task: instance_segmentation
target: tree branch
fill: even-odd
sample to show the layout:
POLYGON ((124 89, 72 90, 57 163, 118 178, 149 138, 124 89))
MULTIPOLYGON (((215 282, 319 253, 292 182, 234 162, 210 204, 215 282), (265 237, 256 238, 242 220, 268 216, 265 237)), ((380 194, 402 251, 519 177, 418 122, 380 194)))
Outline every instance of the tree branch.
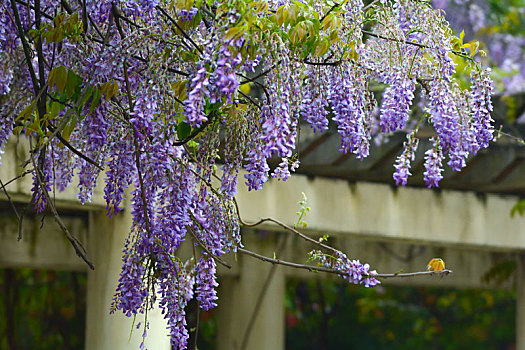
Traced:
MULTIPOLYGON (((331 273, 339 275, 343 275, 343 272, 338 270, 321 266, 315 266, 295 263, 279 259, 270 258, 259 254, 249 250, 242 248, 238 248, 238 251, 243 254, 250 256, 269 263, 281 265, 294 268, 303 269, 314 272, 324 272, 331 273)), ((451 270, 445 269, 446 270, 434 271, 426 271, 403 273, 378 274, 374 275, 369 276, 377 279, 396 278, 402 278, 419 276, 430 275, 440 275, 445 276, 453 272, 451 270)))
POLYGON ((53 125, 49 124, 48 129, 53 133, 57 132, 55 136, 59 139, 61 143, 75 154, 86 161, 87 162, 102 171, 104 170, 104 168, 96 162, 76 149, 66 140, 63 137, 56 129, 53 125))
MULTIPOLYGON (((231 270, 232 266, 211 252, 197 236, 192 227, 190 226, 186 226, 187 230, 191 233, 193 237, 197 242, 205 251, 206 253, 219 263, 225 267, 231 270)), ((195 219, 193 215, 191 216, 195 219)))
POLYGON ((203 53, 201 49, 193 40, 178 24, 161 6, 157 5, 156 8, 171 22, 175 25, 175 26, 190 43, 196 48, 198 52, 202 55, 203 53))
POLYGON ((234 197, 234 202, 239 220, 242 225, 248 227, 254 227, 260 225, 265 222, 271 222, 281 227, 290 232, 294 233, 303 239, 320 247, 328 250, 333 252, 337 252, 338 250, 334 248, 324 244, 314 239, 307 236, 296 229, 278 220, 271 218, 264 218, 254 223, 247 223, 241 218, 238 204, 234 197))
MULTIPOLYGON (((32 154, 30 157, 33 164, 36 177, 40 188, 49 206, 58 225, 72 245, 75 250, 76 254, 86 262, 90 269, 94 270, 95 268, 92 262, 88 259, 86 251, 81 242, 73 235, 69 231, 65 225, 62 221, 50 196, 48 192, 45 184, 42 178, 42 174, 40 169, 38 168, 32 154)), ((30 144, 32 142, 30 137, 30 144)))

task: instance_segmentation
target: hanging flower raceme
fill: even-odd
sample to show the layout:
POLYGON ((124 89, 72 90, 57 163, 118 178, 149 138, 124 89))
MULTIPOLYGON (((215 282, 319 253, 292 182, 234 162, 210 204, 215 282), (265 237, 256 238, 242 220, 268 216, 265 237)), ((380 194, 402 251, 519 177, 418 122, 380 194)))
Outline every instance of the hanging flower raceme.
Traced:
POLYGON ((419 143, 419 139, 415 137, 416 130, 415 130, 407 134, 407 141, 405 141, 403 145, 404 149, 401 155, 398 157, 394 166, 396 170, 395 171, 393 177, 397 185, 405 186, 407 184, 407 180, 410 175, 411 162, 415 160, 415 153, 417 149, 419 143))
POLYGON ((195 278, 197 287, 196 290, 196 299, 200 302, 199 306, 206 311, 218 305, 214 302, 218 299, 216 293, 216 287, 219 285, 216 281, 216 267, 215 260, 211 257, 201 257, 198 262, 196 268, 196 278, 195 278))
POLYGON ((322 75, 320 72, 321 69, 310 68, 308 71, 309 79, 309 84, 304 87, 304 96, 301 102, 301 114, 305 121, 309 123, 313 129, 314 132, 320 131, 324 131, 328 129, 328 121, 327 117, 328 113, 328 102, 324 86, 327 86, 327 82, 322 81, 322 75))
POLYGON ((184 110, 187 123, 194 127, 198 127, 203 123, 209 119, 204 113, 204 106, 205 104, 204 97, 207 92, 209 81, 208 73, 205 67, 201 64, 195 73, 189 81, 187 98, 184 102, 184 110))
POLYGON ((383 97, 381 109, 380 123, 383 132, 393 132, 404 128, 409 116, 410 107, 414 98, 415 83, 413 79, 404 76, 403 72, 392 72, 386 80, 391 84, 385 91, 383 97))
POLYGON ((438 138, 433 138, 433 148, 426 151, 425 160, 425 165, 424 180, 428 187, 437 187, 439 182, 443 177, 440 173, 443 171, 442 166, 443 154, 442 147, 438 138))
POLYGON ((493 83, 490 77, 490 71, 489 69, 479 72, 473 68, 471 72, 471 97, 470 104, 471 108, 472 126, 478 148, 474 150, 474 154, 479 148, 486 148, 493 137, 493 133, 494 129, 492 124, 493 120, 490 115, 493 109, 491 99, 491 97, 494 91, 493 83))
POLYGON ((331 85, 329 87, 329 99, 334 115, 333 119, 336 123, 338 127, 338 132, 342 135, 341 150, 345 153, 349 151, 356 154, 359 160, 368 156, 371 124, 371 113, 369 113, 369 106, 370 102, 367 92, 367 77, 364 72, 350 65, 346 71, 335 68, 332 73, 331 85))
POLYGON ((309 254, 312 259, 318 260, 320 265, 325 267, 334 269, 340 272, 341 277, 347 280, 351 283, 364 285, 366 287, 373 287, 381 283, 378 279, 374 277, 378 273, 374 270, 370 271, 370 267, 369 264, 363 264, 358 260, 350 260, 344 253, 337 251, 333 252, 334 256, 328 255, 318 250, 315 250, 309 253, 309 254))

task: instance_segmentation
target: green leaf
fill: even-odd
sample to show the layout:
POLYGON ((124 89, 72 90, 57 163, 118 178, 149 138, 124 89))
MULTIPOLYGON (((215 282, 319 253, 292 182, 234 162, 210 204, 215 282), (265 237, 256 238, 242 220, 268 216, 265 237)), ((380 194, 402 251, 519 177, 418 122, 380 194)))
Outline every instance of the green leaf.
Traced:
POLYGON ((277 10, 275 14, 278 26, 282 26, 285 21, 286 21, 286 18, 287 10, 285 14, 285 5, 281 5, 277 10))
POLYGON ((182 122, 177 125, 177 135, 179 139, 179 140, 183 140, 188 137, 191 133, 191 128, 186 122, 182 122))
POLYGON ((81 111, 88 100, 91 96, 93 92, 93 87, 87 87, 79 102, 78 103, 78 107, 81 111))
POLYGON ((515 204, 511 210, 511 217, 515 217, 514 216, 517 212, 522 217, 525 211, 525 199, 521 199, 515 204))
POLYGON ((54 85, 59 93, 63 92, 65 86, 67 81, 68 72, 64 66, 57 66, 51 70, 48 76, 48 85, 51 89, 54 85))
POLYGON ((324 39, 317 43, 317 44, 315 47, 314 54, 319 57, 320 56, 321 56, 327 52, 330 46, 328 40, 324 39))
POLYGON ((95 88, 92 98, 89 111, 88 114, 92 114, 94 111, 98 106, 100 102, 101 96, 101 91, 99 88, 95 88))
POLYGON ((100 85, 100 89, 104 94, 106 100, 109 100, 118 93, 119 89, 118 83, 115 81, 109 81, 100 85))
POLYGON ((80 89, 82 82, 83 82, 82 78, 72 71, 68 69, 67 76, 65 87, 65 92, 67 96, 71 99, 80 89))
POLYGON ((69 141, 70 137, 76 126, 78 121, 78 119, 77 115, 74 115, 70 121, 70 122, 66 124, 62 131, 62 137, 67 141, 69 141))
POLYGON ((57 118, 56 117, 60 111, 62 105, 58 102, 50 101, 49 106, 49 112, 51 119, 57 118))
POLYGON ((31 103, 22 110, 19 114, 15 120, 16 121, 21 120, 19 119, 24 119, 32 114, 32 113, 34 109, 34 101, 31 103))
POLYGON ((233 27, 227 30, 225 34, 225 40, 230 40, 235 38, 238 37, 244 33, 245 29, 245 27, 243 26, 241 27, 233 27))

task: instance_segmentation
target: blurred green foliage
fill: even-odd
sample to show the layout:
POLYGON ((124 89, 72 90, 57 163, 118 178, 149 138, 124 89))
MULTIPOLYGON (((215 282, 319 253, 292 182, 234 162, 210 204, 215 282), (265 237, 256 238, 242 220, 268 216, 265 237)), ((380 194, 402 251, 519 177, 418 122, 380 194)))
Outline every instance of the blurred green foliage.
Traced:
POLYGON ((441 349, 445 350, 462 349, 496 349, 509 350, 515 348, 515 293, 510 291, 469 289, 465 290, 422 287, 404 287, 382 286, 371 289, 333 282, 311 280, 307 281, 289 281, 287 286, 286 313, 287 332, 286 337, 286 350, 327 349, 441 349))
POLYGON ((0 349, 83 349, 85 341, 86 287, 86 274, 81 272, 22 269, 15 269, 1 268, 0 273, 0 349))

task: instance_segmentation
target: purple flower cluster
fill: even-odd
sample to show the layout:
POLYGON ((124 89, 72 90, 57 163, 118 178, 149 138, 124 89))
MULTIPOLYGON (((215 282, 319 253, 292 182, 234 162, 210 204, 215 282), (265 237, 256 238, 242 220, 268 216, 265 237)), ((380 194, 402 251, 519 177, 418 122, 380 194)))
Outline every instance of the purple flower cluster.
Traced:
POLYGON ((309 123, 315 132, 320 131, 324 131, 328 129, 328 121, 327 117, 328 113, 328 103, 324 86, 320 86, 320 78, 314 69, 310 69, 309 74, 310 83, 304 89, 304 94, 300 106, 301 114, 305 120, 309 123))
MULTIPOLYGON (((490 115, 493 109, 491 99, 494 90, 492 81, 490 78, 490 70, 488 69, 481 72, 476 72, 476 70, 472 68, 471 79, 471 95, 470 104, 471 108, 472 126, 476 143, 479 148, 486 148, 493 137, 493 133, 494 129, 492 124, 493 120, 490 115)), ((474 153, 477 151, 475 148, 474 153)))
POLYGON ((192 77, 188 84, 188 93, 187 98, 184 102, 184 112, 187 123, 194 127, 198 127, 203 123, 207 121, 207 117, 204 113, 204 98, 209 82, 208 72, 204 66, 200 66, 192 77))
MULTIPOLYGON (((268 173, 270 169, 267 162, 266 156, 264 152, 263 143, 259 136, 261 127, 256 118, 250 118, 251 121, 248 127, 247 150, 246 154, 244 158, 247 163, 245 167, 248 174, 243 175, 247 181, 245 183, 249 190, 257 190, 262 189, 263 185, 268 181, 268 173)), ((269 105, 263 105, 261 113, 261 120, 268 118, 271 111, 269 105)))
POLYGON ((3 149, 7 142, 7 141, 13 130, 14 123, 14 119, 12 116, 6 115, 5 116, 6 111, 0 105, 0 165, 2 164, 1 162, 2 154, 4 153, 3 149))
POLYGON ((394 72, 387 80, 391 84, 384 92, 381 110, 380 123, 383 132, 392 132, 404 128, 409 116, 410 107, 414 96, 415 83, 413 79, 404 77, 402 72, 394 72))
POLYGON ((159 288, 158 293, 160 297, 159 305, 165 318, 168 320, 168 326, 170 330, 172 349, 181 350, 186 349, 189 336, 188 330, 186 328, 185 308, 188 302, 193 296, 194 278, 186 271, 185 267, 180 265, 177 261, 173 261, 169 270, 171 273, 164 272, 159 279, 159 288))
POLYGON ((272 178, 276 178, 279 180, 285 181, 291 176, 291 172, 294 172, 299 166, 299 161, 297 160, 293 162, 291 162, 288 158, 284 157, 279 165, 274 171, 272 175, 272 178))
POLYGON ((223 171, 220 190, 231 200, 237 191, 239 169, 242 165, 247 137, 248 129, 246 125, 246 114, 239 113, 233 120, 229 122, 229 126, 225 128, 225 136, 226 142, 225 151, 225 163, 222 168, 223 171))
POLYGON ((198 11, 198 8, 194 7, 189 8, 191 9, 186 9, 184 8, 179 11, 179 17, 181 21, 191 21, 198 11))
POLYGON ((425 163, 424 165, 426 170, 424 173, 424 179, 426 183, 429 188, 434 187, 438 187, 438 182, 444 177, 441 175, 442 169, 442 165, 443 153, 442 148, 440 144, 440 140, 437 138, 433 138, 433 148, 426 151, 425 159, 425 163))
POLYGON ((404 149, 402 154, 398 157, 394 166, 396 170, 395 171, 393 177, 397 185, 405 186, 407 184, 407 180, 410 175, 411 162, 415 160, 415 153, 417 149, 420 140, 415 137, 416 129, 410 133, 407 134, 407 141, 404 142, 404 149))
MULTIPOLYGON (((114 298, 113 310, 121 310, 126 316, 130 317, 140 312, 143 307, 144 300, 148 297, 148 293, 143 282, 143 278, 145 271, 144 265, 132 255, 125 255, 123 259, 123 263, 118 282, 117 293, 114 298)), ((131 251, 125 254, 133 254, 133 252, 131 251)))
POLYGON ((209 257, 201 257, 198 262, 195 269, 196 273, 196 298, 199 302, 202 309, 206 311, 211 309, 218 305, 214 302, 218 299, 215 288, 219 285, 216 280, 216 264, 213 258, 209 257))
POLYGON ((281 157, 290 157, 295 146, 295 138, 296 134, 297 120, 291 113, 290 106, 292 98, 292 83, 291 79, 292 75, 288 62, 283 57, 283 65, 282 69, 288 71, 289 75, 281 75, 278 79, 277 72, 272 68, 267 77, 272 92, 270 94, 270 101, 264 100, 264 104, 261 111, 262 129, 263 153, 266 158, 270 158, 274 153, 281 157))
POLYGON ((382 282, 375 278, 377 274, 376 270, 370 271, 370 267, 369 264, 363 264, 358 260, 351 260, 343 253, 339 251, 334 251, 334 256, 328 256, 319 251, 312 251, 309 255, 319 260, 321 265, 325 267, 334 269, 340 271, 340 276, 345 279, 354 284, 360 284, 366 287, 373 287, 382 282))
POLYGON ((369 147, 371 120, 371 113, 369 113, 369 106, 370 100, 368 99, 367 88, 366 74, 358 68, 350 67, 345 71, 341 71, 337 69, 333 69, 331 83, 329 87, 329 99, 334 115, 333 119, 338 127, 338 131, 342 137, 342 142, 340 151, 347 152, 349 151, 356 154, 357 158, 362 159, 368 156, 369 151, 369 147))
POLYGON ((460 117, 457 112, 456 103, 450 87, 445 80, 436 79, 429 83, 431 90, 428 99, 428 111, 430 114, 430 120, 433 124, 436 131, 439 137, 440 143, 445 152, 455 148, 460 138, 460 117))
POLYGON ((234 39, 221 45, 217 54, 216 67, 212 75, 209 80, 210 92, 210 103, 214 103, 220 100, 222 96, 226 96, 226 101, 231 102, 232 94, 236 91, 239 86, 239 82, 235 73, 235 68, 242 63, 241 53, 237 52, 234 56, 230 51, 229 46, 237 48, 243 45, 243 38, 238 39, 234 39))
POLYGON ((104 193, 105 193, 104 197, 107 203, 106 209, 110 217, 122 210, 121 203, 124 198, 124 191, 132 183, 132 175, 135 169, 133 154, 134 154, 132 143, 129 139, 124 139, 122 140, 116 140, 112 145, 108 154, 109 158, 107 162, 108 169, 106 173, 104 193))
MULTIPOLYGON (((68 139, 72 146, 106 169, 104 195, 109 216, 121 211, 127 186, 132 185, 130 204, 133 225, 123 253, 122 266, 112 311, 119 310, 130 317, 146 312, 157 299, 169 325, 173 348, 186 349, 188 338, 184 307, 195 297, 206 311, 216 305, 216 258, 242 246, 238 215, 233 198, 237 190, 239 169, 244 165, 248 190, 261 189, 270 176, 269 158, 282 160, 271 176, 278 180, 287 180, 300 163, 295 154, 300 117, 317 132, 328 130, 329 112, 342 138, 340 151, 355 153, 360 160, 368 156, 373 127, 389 133, 414 126, 409 116, 417 81, 422 87, 430 122, 437 132, 433 148, 425 153, 425 181, 430 188, 440 182, 444 155, 449 157, 449 164, 455 171, 462 168, 468 155, 488 145, 493 132, 490 116, 493 88, 488 71, 472 69, 471 91, 461 91, 453 76, 455 66, 449 55, 451 46, 449 30, 441 15, 415 1, 380 1, 369 5, 376 19, 370 29, 378 35, 363 41, 363 0, 353 0, 333 9, 335 16, 314 33, 307 27, 304 34, 334 41, 323 56, 301 51, 296 43, 290 46, 289 24, 275 26, 264 5, 245 19, 241 9, 217 1, 216 6, 221 15, 212 20, 206 8, 167 8, 156 0, 86 1, 89 33, 79 41, 67 36, 59 45, 42 40, 44 56, 54 58, 45 62, 43 73, 33 44, 29 46, 34 60, 25 62, 9 2, 0 0, 0 95, 6 103, 0 107, 0 150, 13 130, 13 118, 35 98, 27 64, 46 77, 52 67, 62 65, 82 78, 81 90, 97 91, 106 82, 118 83, 117 94, 96 104, 94 95, 80 97, 84 105, 77 107, 78 92, 59 93, 56 84, 48 92, 65 103, 50 123, 75 127, 68 139), (190 233, 202 258, 182 262, 177 258, 178 248, 190 233), (240 94, 239 85, 247 77, 258 76, 253 87, 263 93, 240 94), (379 118, 372 88, 386 83, 379 118), (181 147, 180 136, 187 123, 198 134, 181 147), (224 35, 232 28, 251 28, 239 37, 227 41, 224 35), (219 187, 215 179, 218 158, 223 172, 219 187), (420 48, 407 44, 406 40, 421 42, 420 48), (155 10, 158 4, 165 7, 165 13, 155 10), (173 19, 185 30, 182 36, 173 19), (114 6, 120 13, 115 18, 114 6)), ((83 203, 89 201, 100 172, 98 168, 55 140, 50 140, 43 168, 43 184, 48 188, 66 189, 75 173, 79 178, 79 197, 83 203)), ((379 283, 371 267, 334 250, 333 254, 314 253, 323 265, 337 270, 348 282, 371 287, 379 283)), ((418 143, 415 131, 406 136, 405 148, 395 163, 395 184, 406 185, 418 143)), ((35 30, 35 11, 20 4, 19 9, 24 31, 35 30)), ((62 10, 58 0, 41 0, 41 8, 46 22, 62 10)), ((33 178, 33 201, 38 212, 44 211, 46 205, 40 184, 33 178)), ((307 10, 327 13, 322 1, 302 2, 307 10)), ((274 0, 267 5, 271 9, 294 5, 288 1, 274 0)), ((83 14, 80 2, 71 2, 72 11, 83 14)), ((28 125, 36 119, 32 114, 19 122, 28 125)))

